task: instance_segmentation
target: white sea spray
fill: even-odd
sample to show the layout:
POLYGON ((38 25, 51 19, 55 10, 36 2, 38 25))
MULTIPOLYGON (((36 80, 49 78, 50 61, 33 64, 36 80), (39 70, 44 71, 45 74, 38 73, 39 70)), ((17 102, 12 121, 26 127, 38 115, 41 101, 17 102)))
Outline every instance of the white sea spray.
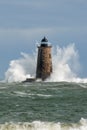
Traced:
POLYGON ((10 61, 9 67, 5 74, 5 81, 10 82, 20 82, 26 80, 26 78, 31 78, 29 77, 35 76, 35 69, 36 65, 34 56, 32 55, 31 57, 29 54, 21 53, 21 55, 22 57, 18 59, 10 61))
MULTIPOLYGON (((76 50, 75 45, 74 43, 72 44, 67 45, 69 46, 63 47, 61 48, 57 46, 58 47, 54 47, 57 49, 53 49, 52 58, 53 71, 51 75, 46 81, 49 82, 56 82, 63 81, 72 82, 85 83, 87 82, 87 78, 80 78, 80 76, 78 76, 78 73, 80 70, 79 55, 77 49, 76 50)), ((36 73, 36 68, 37 64, 36 63, 36 59, 37 55, 35 51, 35 55, 31 55, 23 53, 21 53, 21 58, 14 60, 10 61, 8 70, 6 71, 5 76, 5 81, 10 82, 20 82, 26 80, 26 78, 28 78, 35 77, 36 73)))

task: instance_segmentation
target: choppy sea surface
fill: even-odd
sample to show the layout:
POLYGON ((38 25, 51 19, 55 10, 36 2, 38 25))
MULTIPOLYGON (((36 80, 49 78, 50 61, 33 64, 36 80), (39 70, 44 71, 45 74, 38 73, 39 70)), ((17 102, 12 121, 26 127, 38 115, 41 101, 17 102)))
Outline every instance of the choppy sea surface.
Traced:
POLYGON ((78 83, 58 82, 52 83, 54 82, 34 82, 32 83, 0 83, 0 130, 87 130, 87 84, 78 83))

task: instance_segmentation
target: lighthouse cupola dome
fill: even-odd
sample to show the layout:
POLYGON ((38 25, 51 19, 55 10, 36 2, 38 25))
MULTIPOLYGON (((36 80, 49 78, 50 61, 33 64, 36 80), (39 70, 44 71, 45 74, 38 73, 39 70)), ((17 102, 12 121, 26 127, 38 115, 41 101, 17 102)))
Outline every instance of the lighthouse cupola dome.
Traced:
POLYGON ((47 38, 45 37, 40 41, 43 42, 48 42, 47 38))
POLYGON ((41 46, 44 47, 48 46, 48 41, 46 37, 44 37, 41 41, 41 46))

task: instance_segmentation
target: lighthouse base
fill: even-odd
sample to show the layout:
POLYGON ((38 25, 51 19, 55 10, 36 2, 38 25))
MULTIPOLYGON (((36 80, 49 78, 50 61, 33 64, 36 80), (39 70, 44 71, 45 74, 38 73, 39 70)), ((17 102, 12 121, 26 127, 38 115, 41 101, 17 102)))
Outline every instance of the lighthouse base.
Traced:
POLYGON ((30 82, 35 82, 36 80, 36 78, 28 78, 24 81, 23 82, 23 83, 30 82))

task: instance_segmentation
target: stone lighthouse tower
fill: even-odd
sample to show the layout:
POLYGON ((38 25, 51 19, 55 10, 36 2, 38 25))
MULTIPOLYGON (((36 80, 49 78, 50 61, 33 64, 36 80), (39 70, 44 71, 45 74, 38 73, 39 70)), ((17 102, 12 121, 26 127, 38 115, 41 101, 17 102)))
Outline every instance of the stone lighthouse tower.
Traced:
POLYGON ((51 49, 53 47, 48 44, 48 40, 44 37, 41 41, 40 47, 39 45, 38 47, 38 51, 37 64, 36 75, 36 79, 40 79, 44 80, 49 77, 52 72, 52 64, 51 49))

